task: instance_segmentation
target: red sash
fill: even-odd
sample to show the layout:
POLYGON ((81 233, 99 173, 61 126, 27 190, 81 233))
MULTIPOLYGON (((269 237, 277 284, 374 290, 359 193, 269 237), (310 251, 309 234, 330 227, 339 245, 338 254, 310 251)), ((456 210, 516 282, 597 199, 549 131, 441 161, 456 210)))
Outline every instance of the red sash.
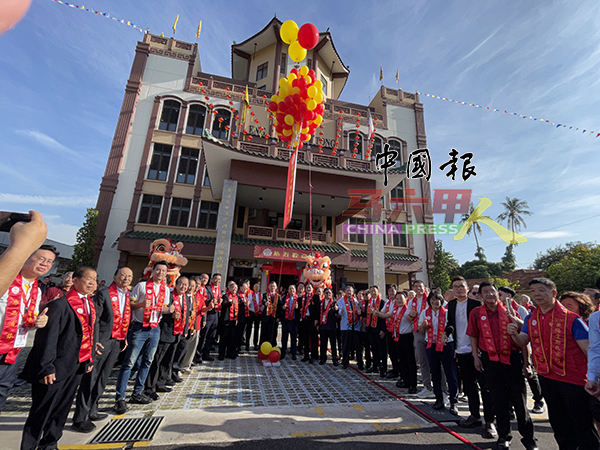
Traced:
MULTIPOLYGON (((308 309, 309 303, 309 299, 308 294, 305 293, 302 298, 303 299, 301 313, 301 318, 305 320, 306 316, 308 309)), ((312 301, 312 297, 310 297, 311 302, 312 301)))
POLYGON ((398 308, 398 306, 395 302, 394 307, 394 311, 392 312, 393 316, 392 318, 393 322, 393 337, 396 342, 399 340, 399 330, 400 324, 407 310, 407 303, 402 308, 398 308))
POLYGON ((214 309, 217 313, 221 311, 221 305, 219 300, 221 299, 222 295, 221 291, 220 286, 215 286, 211 284, 211 286, 210 287, 214 298, 216 302, 214 309))
POLYGON ((79 362, 81 363, 89 360, 93 362, 92 348, 93 334, 93 328, 95 321, 95 310, 93 302, 88 298, 87 306, 89 304, 90 314, 89 315, 83 302, 75 288, 71 288, 66 297, 71 306, 80 320, 83 332, 79 356, 79 362))
POLYGON ((344 295, 343 299, 345 306, 346 311, 348 320, 348 325, 351 326, 358 322, 358 317, 357 306, 355 303, 354 308, 350 309, 350 301, 353 301, 352 297, 349 301, 346 295, 344 295))
POLYGON ((551 367, 558 375, 562 376, 566 375, 565 358, 567 332, 567 310, 559 301, 555 301, 555 305, 552 311, 549 326, 541 327, 542 315, 540 308, 538 307, 536 312, 532 313, 528 327, 529 334, 531 338, 533 359, 537 372, 542 375, 546 375, 550 373, 551 367))
POLYGON ((129 291, 125 288, 125 304, 123 314, 121 314, 119 297, 118 292, 118 288, 114 282, 108 287, 113 313, 113 321, 112 338, 118 340, 125 340, 129 326, 131 317, 131 309, 129 301, 129 291))
POLYGON ((435 351, 442 352, 444 346, 441 339, 445 329, 446 319, 446 310, 441 306, 438 312, 438 326, 434 334, 432 317, 433 315, 433 310, 430 306, 426 311, 426 318, 428 322, 427 329, 428 337, 428 341, 427 348, 431 347, 434 341, 436 342, 435 351))
POLYGON ((6 354, 5 362, 13 365, 21 348, 14 348, 14 343, 17 335, 19 318, 21 311, 21 301, 25 306, 25 312, 22 319, 22 326, 27 328, 34 327, 36 318, 35 310, 38 298, 38 283, 37 279, 32 282, 28 301, 22 286, 22 277, 19 273, 8 290, 8 296, 5 313, 4 323, 0 337, 0 354, 6 354))
POLYGON ((247 293, 243 293, 245 294, 239 294, 245 306, 245 317, 249 317, 250 313, 248 303, 248 298, 247 293))
POLYGON ((326 324, 328 315, 329 312, 334 303, 334 302, 332 298, 328 305, 324 308, 326 300, 324 298, 321 304, 321 318, 320 323, 322 324, 326 324))
MULTIPOLYGON (((507 331, 507 325, 511 322, 506 312, 506 308, 502 302, 498 300, 497 305, 498 309, 499 327, 501 335, 500 338, 500 348, 497 350, 491 327, 486 306, 484 305, 478 307, 473 311, 476 315, 481 333, 478 340, 478 344, 481 349, 487 352, 491 361, 498 361, 504 364, 510 365, 511 344, 512 340, 507 331)), ((516 311, 515 314, 520 317, 516 311)))
POLYGON ((417 309, 417 304, 418 300, 417 297, 416 297, 411 300, 411 310, 413 310, 417 312, 417 317, 416 315, 415 320, 413 323, 413 331, 416 332, 418 328, 418 318, 423 310, 425 310, 427 305, 427 298, 424 294, 421 302, 421 306, 420 311, 416 311, 417 309))
POLYGON ((367 310, 367 326, 369 326, 375 328, 377 327, 377 316, 371 314, 370 310, 372 309, 376 309, 378 310, 380 305, 381 299, 380 295, 378 294, 377 298, 369 300, 369 306, 367 310))
POLYGON ((255 316, 260 316, 261 312, 261 310, 260 303, 261 305, 260 293, 255 293, 253 297, 254 312, 255 316))
POLYGON ((297 304, 298 298, 295 294, 292 298, 288 295, 285 300, 287 308, 286 311, 285 316, 288 321, 292 321, 294 318, 296 306, 297 304))
POLYGON ((236 294, 227 293, 228 298, 231 303, 229 310, 229 317, 230 321, 234 321, 238 320, 239 303, 238 302, 238 295, 236 294))
MULTIPOLYGON (((393 300, 388 300, 384 308, 384 312, 387 313, 392 313, 393 316, 397 308, 397 306, 395 300, 391 299, 393 300), (393 303, 393 311, 390 311, 390 308, 393 303)), ((393 331, 394 321, 393 317, 391 318, 387 318, 385 319, 386 323, 386 328, 388 332, 392 332, 393 331)))
POLYGON ((180 318, 174 320, 174 328, 173 335, 182 335, 184 331, 185 325, 185 317, 187 309, 187 302, 185 298, 185 294, 174 294, 178 291, 173 291, 173 301, 175 309, 174 312, 180 312, 180 318))
POLYGON ((161 282, 159 290, 158 299, 155 299, 154 288, 154 284, 152 280, 146 281, 145 301, 150 298, 151 302, 150 307, 144 307, 143 326, 146 327, 157 328, 166 295, 166 286, 164 282, 161 282), (152 312, 156 312, 157 321, 151 322, 152 312))
POLYGON ((277 309, 278 298, 278 294, 277 292, 273 293, 269 292, 268 294, 267 292, 267 299, 266 312, 267 316, 269 316, 276 317, 277 309))
POLYGON ((206 314, 201 311, 202 308, 206 306, 206 298, 207 300, 206 287, 201 285, 196 292, 196 296, 197 302, 196 301, 195 322, 195 327, 196 331, 200 331, 202 326, 202 317, 206 314))

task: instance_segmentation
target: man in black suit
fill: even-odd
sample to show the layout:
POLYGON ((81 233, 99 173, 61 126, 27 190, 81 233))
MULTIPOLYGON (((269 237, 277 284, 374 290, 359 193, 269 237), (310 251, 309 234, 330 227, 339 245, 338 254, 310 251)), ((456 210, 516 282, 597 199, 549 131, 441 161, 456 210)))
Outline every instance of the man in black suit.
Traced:
POLYGON ((96 272, 88 267, 81 267, 73 275, 73 287, 65 296, 48 303, 48 325, 37 331, 33 347, 27 360, 23 373, 26 380, 32 384, 32 405, 24 427, 21 444, 21 450, 56 449, 83 373, 92 371, 93 363, 95 308, 89 295, 96 290, 96 272))
POLYGON ((300 306, 301 330, 302 328, 301 341, 301 345, 304 355, 302 362, 308 362, 312 364, 319 359, 318 348, 318 334, 317 327, 319 323, 320 302, 320 298, 317 294, 313 294, 313 287, 311 283, 308 283, 305 289, 306 293, 300 306))
POLYGON ((481 425, 479 390, 481 390, 484 412, 484 418, 486 426, 485 437, 490 438, 498 437, 494 424, 494 415, 491 395, 485 384, 484 374, 475 369, 470 343, 470 337, 466 334, 469 318, 472 310, 483 305, 482 301, 468 296, 468 286, 466 281, 462 276, 457 276, 452 279, 451 287, 456 298, 447 303, 448 325, 454 327, 453 338, 456 345, 457 361, 463 383, 463 390, 468 398, 470 416, 459 423, 462 427, 471 428, 481 425))
POLYGON ((219 314, 221 310, 222 293, 220 288, 222 276, 216 272, 212 277, 210 285, 206 289, 205 307, 207 307, 205 323, 202 329, 199 343, 197 353, 201 353, 202 361, 214 361, 214 358, 210 356, 210 352, 215 344, 219 322, 219 314))
POLYGON ((275 281, 271 281, 269 284, 269 291, 263 295, 263 307, 261 323, 261 330, 260 345, 264 342, 270 342, 273 347, 277 346, 277 331, 282 309, 282 298, 277 291, 277 285, 275 281))
POLYGON ((133 275, 131 269, 124 267, 116 270, 113 283, 109 286, 99 289, 94 297, 97 319, 96 327, 98 331, 94 369, 90 372, 83 375, 77 397, 72 429, 78 432, 91 433, 96 427, 93 421, 103 420, 109 415, 98 412, 98 402, 103 393, 113 368, 121 352, 126 349, 127 343, 126 339, 131 317, 128 286, 132 283, 133 275))

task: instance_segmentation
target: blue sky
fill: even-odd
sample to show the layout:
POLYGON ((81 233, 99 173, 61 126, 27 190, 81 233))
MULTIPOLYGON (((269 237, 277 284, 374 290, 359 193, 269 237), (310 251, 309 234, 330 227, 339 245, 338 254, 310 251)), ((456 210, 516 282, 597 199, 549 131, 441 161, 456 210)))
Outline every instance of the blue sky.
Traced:
MULTIPOLYGON (((476 205, 478 197, 489 197, 494 204, 486 213, 494 218, 502 212, 500 204, 508 196, 527 200, 534 215, 526 219, 529 241, 516 248, 517 264, 523 268, 532 263, 537 252, 571 240, 596 240, 600 212, 600 177, 596 176, 600 162, 600 116, 600 4, 595 1, 480 2, 431 0, 427 1, 349 2, 314 1, 296 2, 227 2, 227 15, 222 2, 147 1, 88 0, 84 5, 130 21, 153 33, 170 36, 175 15, 180 14, 176 38, 194 43, 198 20, 204 20, 199 43, 203 71, 230 77, 230 47, 233 41, 240 42, 264 27, 275 13, 282 20, 313 23, 322 31, 329 27, 336 47, 351 75, 340 99, 366 105, 379 88, 379 66, 383 65, 385 86, 395 87, 395 73, 399 68, 399 87, 409 92, 418 91, 542 118, 580 128, 577 132, 543 123, 424 97, 425 125, 433 165, 432 188, 472 189, 476 205), (447 160, 450 149, 473 153, 477 176, 466 181, 448 179, 436 168, 447 160), (594 137, 580 131, 595 130, 594 137)), ((17 26, 0 37, 0 131, 4 160, 0 167, 0 209, 22 211, 34 208, 42 212, 49 226, 49 238, 72 244, 87 207, 94 207, 110 147, 136 45, 142 34, 123 24, 46 0, 34 0, 29 12, 17 26)), ((489 260, 500 260, 506 244, 485 224, 480 242, 489 260)), ((444 236, 444 246, 462 262, 473 258, 475 243, 472 235, 459 242, 444 236)))

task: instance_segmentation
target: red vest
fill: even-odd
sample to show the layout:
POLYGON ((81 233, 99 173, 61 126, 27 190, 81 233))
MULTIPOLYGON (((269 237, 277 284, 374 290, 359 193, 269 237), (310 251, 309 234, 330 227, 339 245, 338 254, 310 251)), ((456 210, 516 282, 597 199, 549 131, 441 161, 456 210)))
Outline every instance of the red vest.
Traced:
POLYGON ((121 315, 118 289, 114 281, 108 288, 112 306, 113 316, 113 321, 112 338, 118 340, 125 340, 130 323, 131 317, 131 309, 129 299, 129 291, 125 288, 125 303, 123 315, 121 315))
POLYGON ((145 327, 157 328, 160 317, 162 312, 162 308, 165 301, 167 290, 165 283, 161 282, 157 299, 155 298, 154 285, 153 281, 151 279, 146 282, 145 301, 151 298, 151 305, 144 308, 143 325, 145 327), (155 312, 157 319, 155 322, 151 322, 153 312, 155 312))
POLYGON ((173 335, 182 335, 185 328, 185 317, 187 309, 187 301, 185 297, 186 295, 185 293, 181 294, 176 294, 177 291, 173 291, 173 295, 175 311, 180 313, 179 319, 174 320, 174 328, 173 335))
POLYGON ((75 312, 81 323, 83 332, 79 356, 79 362, 81 363, 89 360, 93 362, 92 342, 93 344, 93 329, 95 321, 95 310, 93 301, 88 298, 87 307, 83 302, 78 293, 73 287, 66 295, 66 297, 69 303, 75 312))
POLYGON ((475 314, 477 319, 480 332, 478 339, 478 345, 480 349, 487 352, 491 361, 498 361, 504 364, 510 365, 511 344, 512 340, 511 336, 507 333, 507 326, 510 322, 504 304, 498 300, 498 311, 499 327, 501 335, 500 338, 500 348, 496 348, 495 342, 488 314, 488 310, 485 305, 480 306, 474 309, 471 314, 475 314))

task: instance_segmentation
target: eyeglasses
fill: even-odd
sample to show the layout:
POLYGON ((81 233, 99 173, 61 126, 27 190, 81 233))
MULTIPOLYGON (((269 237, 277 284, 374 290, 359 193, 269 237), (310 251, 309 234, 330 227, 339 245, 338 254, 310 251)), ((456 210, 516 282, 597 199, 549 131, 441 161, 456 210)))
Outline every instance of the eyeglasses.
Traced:
POLYGON ((55 260, 53 259, 47 259, 43 257, 40 257, 35 260, 39 263, 39 264, 52 266, 54 264, 55 260))

